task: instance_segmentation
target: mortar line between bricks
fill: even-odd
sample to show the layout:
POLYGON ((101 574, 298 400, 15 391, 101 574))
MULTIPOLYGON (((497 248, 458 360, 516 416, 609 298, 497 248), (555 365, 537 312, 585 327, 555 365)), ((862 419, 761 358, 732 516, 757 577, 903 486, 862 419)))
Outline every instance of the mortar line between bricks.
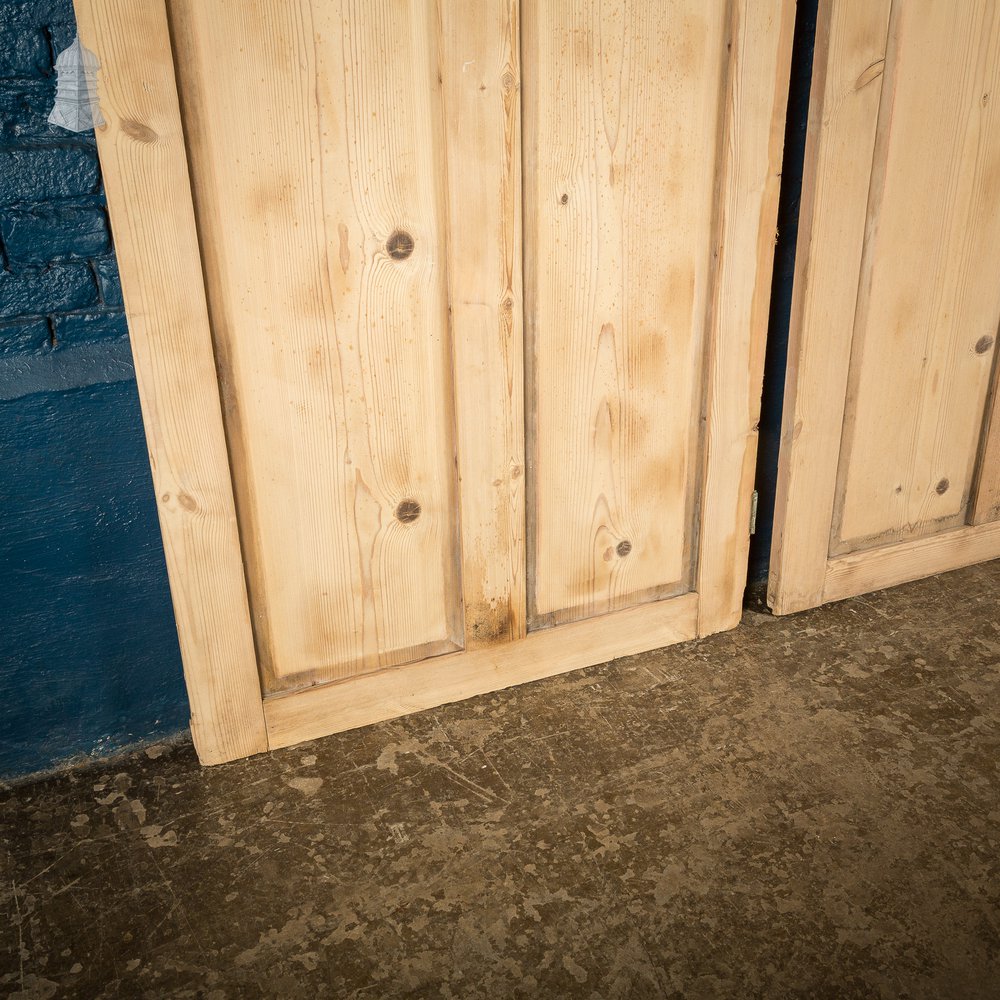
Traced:
POLYGON ((106 302, 99 272, 93 259, 89 259, 87 263, 90 269, 97 288, 99 305, 103 308, 106 306, 106 302))
MULTIPOLYGON (((54 68, 57 56, 55 48, 54 38, 51 29, 48 25, 43 25, 41 29, 44 38, 48 47, 50 64, 54 68)), ((52 72, 43 74, 47 79, 51 79, 52 72)))

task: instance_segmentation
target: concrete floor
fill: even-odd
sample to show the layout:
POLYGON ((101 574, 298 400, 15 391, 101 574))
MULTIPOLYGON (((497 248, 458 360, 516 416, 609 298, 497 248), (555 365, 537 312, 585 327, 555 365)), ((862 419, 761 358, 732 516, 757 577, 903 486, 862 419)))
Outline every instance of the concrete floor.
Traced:
POLYGON ((13 997, 159 998, 504 997, 999 997, 1000 975, 1000 562, 782 619, 749 612, 737 631, 215 769, 201 770, 189 748, 159 749, 0 794, 3 872, 0 983, 13 997))

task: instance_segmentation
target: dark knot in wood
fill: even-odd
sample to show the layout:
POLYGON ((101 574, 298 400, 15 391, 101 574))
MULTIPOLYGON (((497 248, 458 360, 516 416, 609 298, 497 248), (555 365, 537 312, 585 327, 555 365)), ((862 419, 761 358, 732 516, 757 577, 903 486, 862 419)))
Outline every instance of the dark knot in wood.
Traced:
POLYGON ((412 499, 404 499, 398 505, 395 512, 396 518, 403 523, 411 523, 417 520, 421 512, 421 507, 419 503, 412 499))
POLYGON ((386 243, 386 248, 389 255, 393 260, 403 260, 409 257, 412 253, 415 245, 413 237, 407 231, 395 230, 389 237, 386 243))

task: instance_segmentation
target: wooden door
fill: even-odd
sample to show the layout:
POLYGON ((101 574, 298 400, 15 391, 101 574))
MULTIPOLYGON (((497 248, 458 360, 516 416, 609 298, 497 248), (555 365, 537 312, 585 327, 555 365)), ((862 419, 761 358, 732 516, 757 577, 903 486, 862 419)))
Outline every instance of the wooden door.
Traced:
POLYGON ((205 762, 225 760, 730 627, 740 616, 793 6, 791 1, 431 0, 77 0, 82 41, 101 59, 100 100, 107 124, 99 135, 199 754, 205 762))
POLYGON ((1000 555, 1000 431, 995 366, 1000 290, 996 261, 1000 232, 1000 6, 989 0, 944 5, 933 0, 884 0, 861 4, 840 0, 822 0, 820 6, 796 269, 769 599, 776 613, 790 612, 1000 555))

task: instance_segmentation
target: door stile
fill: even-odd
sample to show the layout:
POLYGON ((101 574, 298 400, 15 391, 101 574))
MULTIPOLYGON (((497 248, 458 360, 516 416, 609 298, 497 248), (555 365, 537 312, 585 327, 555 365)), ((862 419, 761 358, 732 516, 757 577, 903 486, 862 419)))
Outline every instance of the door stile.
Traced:
POLYGON ((75 0, 81 42, 100 59, 99 98, 107 124, 95 129, 122 281, 136 375, 191 714, 192 737, 202 763, 219 763, 268 749, 228 455, 166 11, 164 1, 75 0))
POLYGON ((734 0, 731 7, 730 52, 721 148, 717 270, 709 326, 707 394, 697 580, 700 636, 735 627, 740 620, 749 546, 749 523, 755 465, 774 244, 795 9, 793 0, 734 0))

